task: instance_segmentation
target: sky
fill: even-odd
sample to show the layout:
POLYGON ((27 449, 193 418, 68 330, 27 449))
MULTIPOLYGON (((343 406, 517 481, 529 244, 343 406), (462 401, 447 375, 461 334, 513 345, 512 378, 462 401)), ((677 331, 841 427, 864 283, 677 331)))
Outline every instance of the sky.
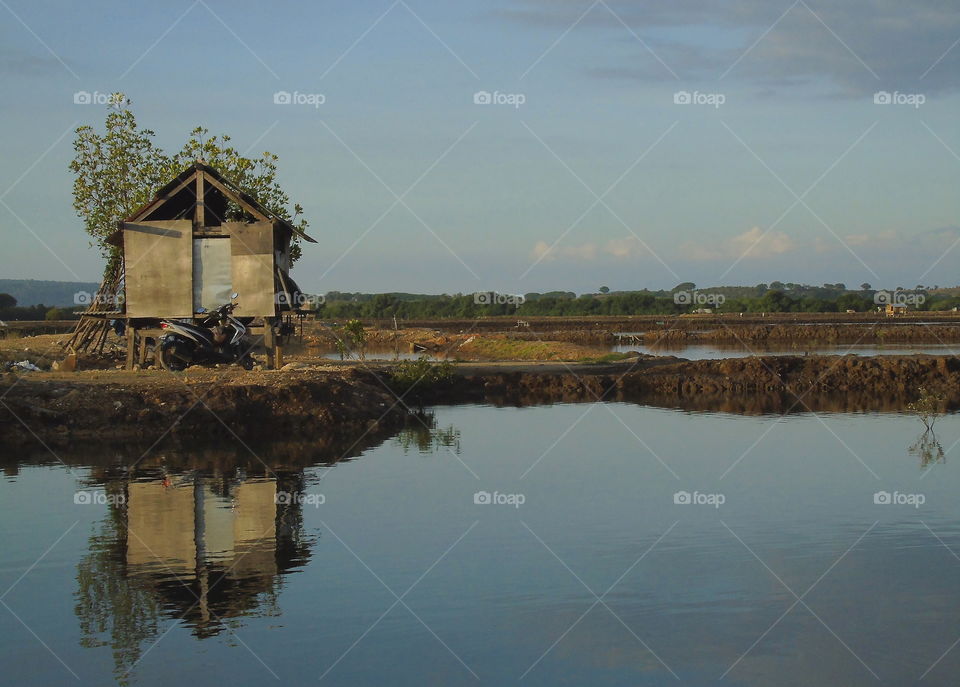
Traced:
POLYGON ((702 286, 781 282, 871 284, 875 287, 955 286, 960 237, 960 12, 943 2, 780 0, 458 0, 361 0, 313 3, 176 0, 166 3, 0 1, 0 233, 0 277, 96 281, 104 267, 71 206, 73 131, 78 125, 103 125, 103 94, 126 92, 141 125, 154 130, 160 146, 177 151, 197 124, 231 136, 239 149, 253 156, 267 150, 279 156, 280 180, 293 201, 301 204, 318 244, 308 245, 292 274, 305 291, 397 291, 442 293, 667 288, 688 280, 702 286))

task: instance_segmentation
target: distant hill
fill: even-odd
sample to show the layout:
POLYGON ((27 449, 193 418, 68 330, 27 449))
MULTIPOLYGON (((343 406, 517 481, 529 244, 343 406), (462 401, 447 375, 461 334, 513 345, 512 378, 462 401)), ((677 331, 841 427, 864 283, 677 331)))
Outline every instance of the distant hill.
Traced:
POLYGON ((34 280, 0 279, 0 293, 6 293, 16 298, 18 306, 29 306, 41 304, 48 306, 66 307, 75 305, 75 293, 82 291, 95 294, 99 283, 34 280))

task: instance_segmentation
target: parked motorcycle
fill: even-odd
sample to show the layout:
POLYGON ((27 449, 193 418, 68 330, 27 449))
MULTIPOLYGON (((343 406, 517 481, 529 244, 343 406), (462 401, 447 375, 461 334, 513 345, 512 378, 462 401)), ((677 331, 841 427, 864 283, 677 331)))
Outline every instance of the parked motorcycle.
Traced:
POLYGON ((250 354, 252 344, 246 339, 247 327, 232 314, 239 305, 233 301, 239 295, 233 292, 230 302, 215 309, 197 325, 174 320, 163 320, 160 325, 164 333, 158 342, 157 355, 160 365, 168 371, 181 371, 194 363, 235 363, 248 370, 253 368, 255 362, 250 354))

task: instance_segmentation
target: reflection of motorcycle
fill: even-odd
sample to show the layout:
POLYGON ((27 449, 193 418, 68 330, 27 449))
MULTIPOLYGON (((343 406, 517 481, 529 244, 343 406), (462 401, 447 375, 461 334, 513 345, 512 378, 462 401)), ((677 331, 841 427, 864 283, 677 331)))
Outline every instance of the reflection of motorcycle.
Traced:
MULTIPOLYGON (((247 327, 232 315, 237 306, 233 301, 217 308, 204 318, 198 326, 174 320, 165 320, 160 323, 164 333, 159 342, 158 359, 163 368, 172 371, 180 371, 195 363, 236 363, 249 370, 255 365, 250 353, 251 345, 246 339, 247 327)), ((230 298, 238 297, 235 292, 230 298)))

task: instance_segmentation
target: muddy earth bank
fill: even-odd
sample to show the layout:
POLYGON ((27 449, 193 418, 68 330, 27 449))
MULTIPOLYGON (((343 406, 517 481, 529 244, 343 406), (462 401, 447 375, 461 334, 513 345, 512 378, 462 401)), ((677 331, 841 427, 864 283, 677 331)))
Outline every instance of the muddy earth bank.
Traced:
POLYGON ((235 436, 244 440, 339 440, 374 432, 378 434, 401 428, 413 412, 429 405, 475 403, 519 406, 565 402, 623 401, 696 410, 720 410, 747 414, 816 411, 896 411, 917 398, 920 386, 943 397, 945 409, 960 407, 960 357, 919 356, 849 356, 769 357, 690 361, 674 358, 645 357, 628 362, 605 364, 461 364, 449 379, 402 390, 391 383, 390 365, 331 368, 310 367, 274 372, 245 372, 237 370, 191 369, 185 374, 134 372, 6 375, 0 384, 0 438, 9 445, 41 442, 54 446, 76 441, 152 440, 167 436, 210 438, 235 436))

